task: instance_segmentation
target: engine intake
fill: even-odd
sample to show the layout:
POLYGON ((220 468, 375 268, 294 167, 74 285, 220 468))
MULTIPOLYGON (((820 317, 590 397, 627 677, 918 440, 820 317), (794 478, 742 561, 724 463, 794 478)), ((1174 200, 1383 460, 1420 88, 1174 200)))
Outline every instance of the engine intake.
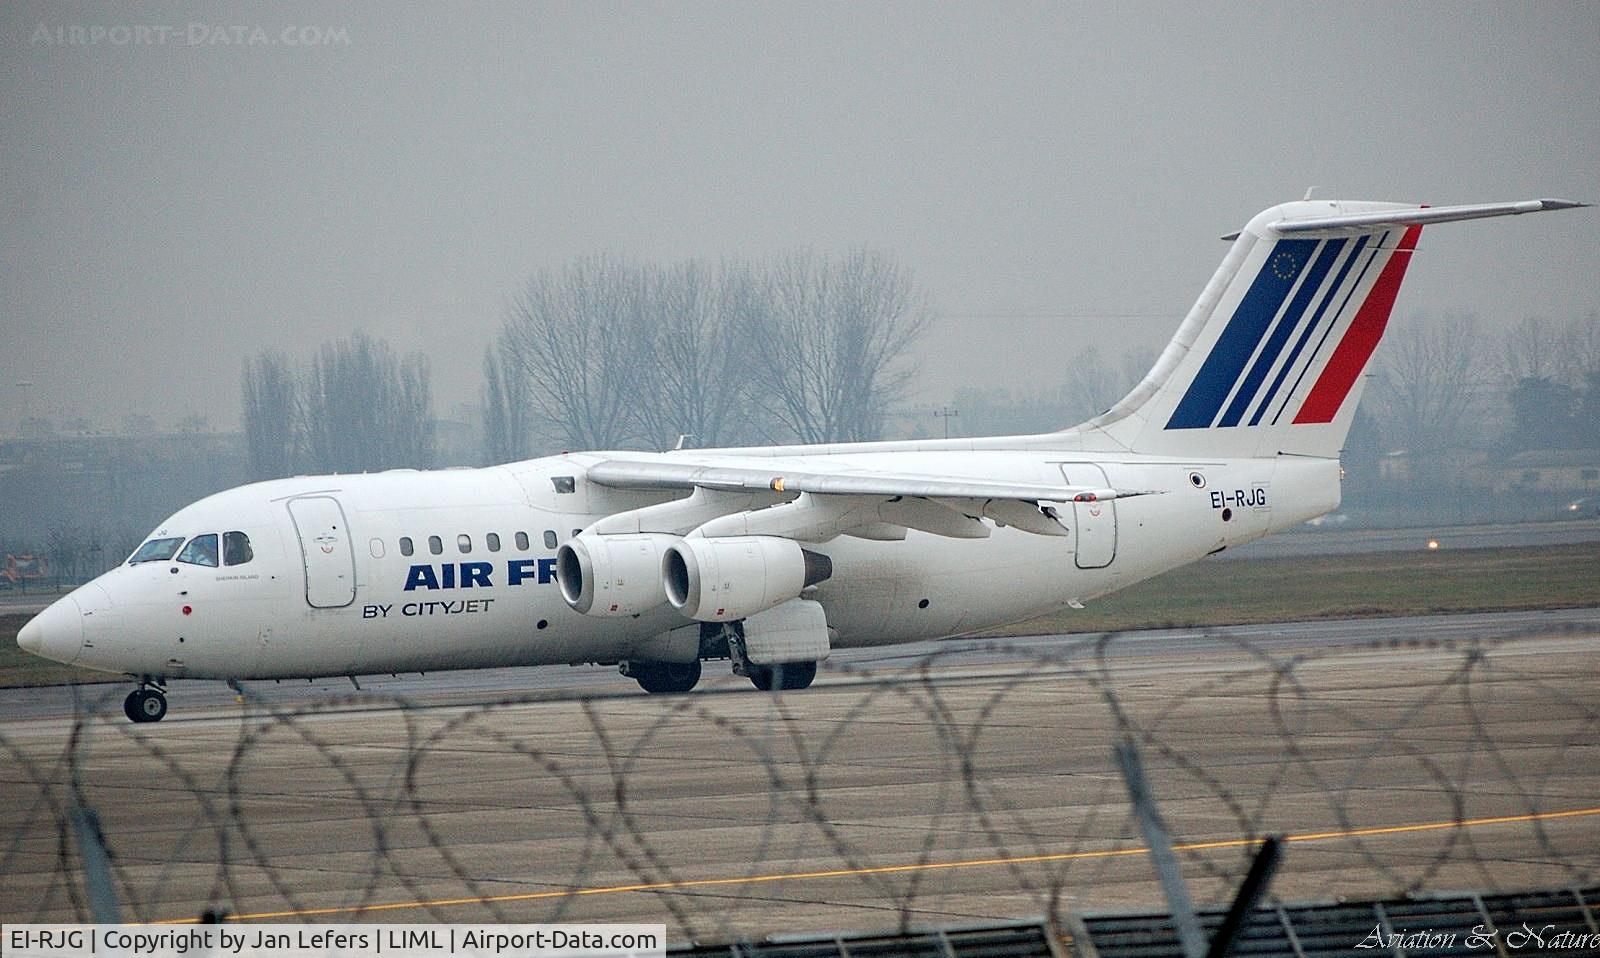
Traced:
POLYGON ((610 535, 583 534, 562 545, 556 555, 556 577, 564 600, 579 613, 601 617, 623 617, 636 615, 659 606, 665 600, 660 573, 663 553, 677 538, 664 534, 610 535))
POLYGON ((660 577, 668 603, 691 619, 709 622, 723 622, 745 618, 797 597, 803 589, 831 577, 832 561, 825 555, 804 549, 792 540, 767 536, 684 538, 667 547, 661 562, 660 577))

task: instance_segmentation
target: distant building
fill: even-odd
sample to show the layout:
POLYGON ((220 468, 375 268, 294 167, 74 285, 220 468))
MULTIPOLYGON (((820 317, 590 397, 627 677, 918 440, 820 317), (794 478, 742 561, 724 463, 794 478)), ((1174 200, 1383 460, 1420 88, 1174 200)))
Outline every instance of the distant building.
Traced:
POLYGON ((170 433, 138 436, 48 435, 37 438, 0 441, 0 541, 21 546, 39 545, 52 532, 68 529, 93 530, 111 538, 141 537, 159 521, 190 502, 245 481, 245 453, 241 435, 235 433, 170 433))
POLYGON ((1378 459, 1378 472, 1381 482, 1397 485, 1438 481, 1439 477, 1449 477, 1458 485, 1473 486, 1489 484, 1482 472, 1491 459, 1489 454, 1479 450, 1465 449, 1447 450, 1420 456, 1408 449, 1390 451, 1378 459))
POLYGON ((1496 492, 1540 492, 1591 493, 1600 492, 1600 450, 1529 450, 1510 456, 1488 471, 1488 483, 1496 492))

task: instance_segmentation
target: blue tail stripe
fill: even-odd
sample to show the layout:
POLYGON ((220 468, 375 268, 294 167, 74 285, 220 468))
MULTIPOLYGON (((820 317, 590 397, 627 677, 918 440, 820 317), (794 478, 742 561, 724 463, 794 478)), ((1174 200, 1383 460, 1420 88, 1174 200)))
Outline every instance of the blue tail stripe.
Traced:
POLYGON ((1250 427, 1259 424, 1265 412, 1271 405, 1278 391, 1309 340, 1318 327, 1329 306, 1343 286, 1351 270, 1371 235, 1363 235, 1358 238, 1354 247, 1337 275, 1328 292, 1297 340, 1250 421, 1250 427))
POLYGON ((1166 425, 1166 429, 1209 428, 1273 320, 1319 241, 1287 239, 1276 242, 1248 290, 1166 425))
POLYGON ((1223 427, 1235 427, 1243 417, 1283 348, 1304 314, 1308 309, 1346 241, 1341 239, 1325 242, 1278 323, 1267 338, 1219 423, 1223 427))

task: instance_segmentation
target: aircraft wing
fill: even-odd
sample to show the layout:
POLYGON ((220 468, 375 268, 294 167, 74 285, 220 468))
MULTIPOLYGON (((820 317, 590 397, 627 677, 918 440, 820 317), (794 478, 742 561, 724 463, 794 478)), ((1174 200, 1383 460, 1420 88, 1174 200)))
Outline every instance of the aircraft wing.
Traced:
POLYGON ((685 489, 702 488, 720 491, 768 491, 856 496, 988 499, 1058 502, 1107 500, 1152 494, 1148 491, 1130 491, 1101 487, 1038 485, 867 471, 813 472, 793 472, 736 466, 719 466, 689 463, 607 460, 588 468, 589 480, 608 487, 643 489, 685 489))
MULTIPOLYGON (((670 504, 639 511, 661 526, 651 530, 635 523, 630 531, 686 531, 677 518, 692 514, 701 535, 775 535, 817 542, 841 533, 873 538, 902 538, 907 528, 958 538, 984 538, 990 533, 980 519, 984 517, 1039 535, 1067 535, 1056 505, 1072 502, 1093 503, 1153 493, 1100 487, 1044 485, 861 470, 795 471, 744 465, 609 459, 588 467, 588 480, 603 486, 626 489, 693 490, 700 508, 670 504), (720 494, 726 501, 748 494, 797 494, 796 499, 774 505, 743 500, 724 513, 710 504, 720 494)), ((608 530, 614 523, 601 521, 608 530)))

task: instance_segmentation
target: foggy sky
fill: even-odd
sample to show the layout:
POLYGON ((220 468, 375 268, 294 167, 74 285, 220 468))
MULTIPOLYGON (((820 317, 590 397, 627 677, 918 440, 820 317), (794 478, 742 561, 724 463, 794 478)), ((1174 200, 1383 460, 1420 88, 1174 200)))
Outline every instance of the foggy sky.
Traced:
MULTIPOLYGON (((1061 382, 1079 349, 1160 348, 1226 251, 1219 239, 1263 207, 1303 195, 1444 203, 1559 197, 1600 200, 1600 4, 1176 5, 933 4, 141 5, 6 4, 0 7, 0 434, 14 426, 19 381, 33 381, 32 412, 114 426, 127 411, 148 412, 164 427, 193 412, 229 429, 238 422, 240 361, 265 346, 300 355, 357 327, 432 358, 437 412, 477 399, 482 351, 527 274, 600 249, 656 259, 876 246, 907 264, 942 316, 919 356, 918 396, 937 402, 959 386, 1061 382), (72 42, 67 27, 170 27, 166 42, 72 42), (280 36, 305 26, 343 31, 349 42, 290 48, 280 36), (234 28, 269 45, 214 45, 234 28)), ((1531 314, 1565 320, 1600 308, 1600 211, 1577 211, 1426 230, 1397 311, 1476 311, 1493 332, 1531 314)))

